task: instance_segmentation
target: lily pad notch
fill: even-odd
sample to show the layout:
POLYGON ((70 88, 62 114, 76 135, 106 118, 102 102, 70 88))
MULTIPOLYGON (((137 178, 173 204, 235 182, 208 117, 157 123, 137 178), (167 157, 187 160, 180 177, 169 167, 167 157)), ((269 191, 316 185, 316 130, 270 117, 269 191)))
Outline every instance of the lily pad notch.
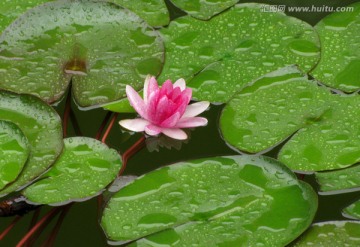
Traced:
POLYGON ((164 57, 164 50, 162 40, 157 31, 133 13, 113 3, 80 0, 76 1, 65 0, 52 2, 33 8, 20 17, 5 30, 0 41, 0 67, 4 69, 0 70, 0 88, 20 93, 27 93, 36 95, 49 103, 55 102, 62 97, 72 78, 72 89, 75 100, 82 107, 88 107, 108 103, 125 98, 125 85, 129 84, 140 90, 143 81, 147 74, 158 75, 161 69, 164 57))

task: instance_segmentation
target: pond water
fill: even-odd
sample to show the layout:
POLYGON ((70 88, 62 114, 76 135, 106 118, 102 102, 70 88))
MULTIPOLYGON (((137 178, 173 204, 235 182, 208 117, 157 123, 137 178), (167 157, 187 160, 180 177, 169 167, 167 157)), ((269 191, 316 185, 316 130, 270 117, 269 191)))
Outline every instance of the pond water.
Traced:
MULTIPOLYGON (((218 120, 224 105, 211 105, 210 110, 202 114, 209 122, 208 126, 197 128, 190 133, 191 138, 187 141, 182 143, 175 143, 175 147, 169 149, 165 147, 160 147, 156 150, 151 150, 154 146, 144 147, 129 160, 124 175, 141 175, 160 167, 180 161, 199 158, 223 155, 234 155, 239 153, 226 144, 222 138, 218 126, 218 120)), ((88 201, 74 204, 67 215, 57 238, 55 246, 108 246, 103 232, 99 224, 97 198, 88 201)), ((319 196, 319 208, 315 218, 315 222, 346 219, 341 214, 341 210, 359 198, 359 192, 352 192, 347 194, 319 196)), ((81 111, 73 101, 72 107, 83 136, 94 137, 108 111, 100 109, 81 111)), ((107 140, 108 145, 122 153, 140 138, 142 134, 131 134, 123 130, 116 124, 113 128, 107 140)), ((0 245, 5 246, 15 246, 18 241, 27 232, 33 213, 29 213, 19 222, 0 245)), ((309 6, 316 1, 304 0, 265 0, 263 1, 253 1, 274 4, 286 4, 292 6, 309 6)), ((312 24, 314 24, 323 18, 327 13, 288 13, 312 24)), ((325 4, 329 6, 344 6, 356 1, 322 0, 315 3, 319 5, 325 4)), ((304 180, 312 185, 317 192, 318 188, 313 175, 305 175, 304 180)), ((37 243, 41 243, 50 232, 55 220, 45 230, 37 243)), ((11 222, 13 218, 2 218, 0 226, 0 232, 11 222)), ((263 155, 276 158, 280 145, 263 155)), ((55 108, 62 117, 64 111, 65 99, 55 108)), ((136 114, 119 114, 117 122, 122 119, 133 118, 136 114)), ((171 7, 172 18, 182 15, 181 11, 171 7)), ((73 127, 70 123, 68 136, 77 136, 73 127)), ((44 206, 41 210, 41 214, 47 213, 50 207, 44 206)))

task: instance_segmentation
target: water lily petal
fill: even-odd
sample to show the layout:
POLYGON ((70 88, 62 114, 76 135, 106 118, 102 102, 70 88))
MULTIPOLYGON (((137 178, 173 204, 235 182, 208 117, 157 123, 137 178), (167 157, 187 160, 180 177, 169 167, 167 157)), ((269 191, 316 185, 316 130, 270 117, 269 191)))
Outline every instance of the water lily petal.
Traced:
POLYGON ((186 104, 190 104, 189 103, 192 97, 192 89, 188 88, 186 88, 186 89, 182 91, 182 95, 186 97, 186 100, 187 98, 186 104))
POLYGON ((129 130, 137 132, 141 132, 144 131, 146 126, 150 124, 149 123, 147 120, 140 118, 136 118, 138 119, 128 119, 119 121, 119 124, 123 127, 129 130))
POLYGON ((183 130, 175 128, 164 128, 163 130, 162 128, 162 133, 165 135, 174 139, 182 140, 186 140, 187 139, 187 135, 183 130))
POLYGON ((161 122, 160 126, 162 127, 169 128, 174 127, 178 122, 181 117, 181 114, 178 112, 175 113, 166 119, 162 122, 161 122))
POLYGON ((187 106, 187 107, 184 114, 183 113, 182 119, 185 118, 194 117, 205 111, 209 106, 211 104, 207 101, 204 101, 195 103, 192 104, 187 106))
POLYGON ((157 90, 153 92, 152 92, 148 98, 148 101, 146 106, 147 108, 147 116, 149 121, 154 121, 154 120, 156 117, 156 110, 159 99, 160 92, 161 91, 157 90))
POLYGON ((178 87, 176 87, 172 92, 170 97, 168 98, 170 99, 174 102, 176 102, 181 95, 181 89, 178 87))
POLYGON ((126 91, 127 97, 129 101, 132 106, 136 111, 142 118, 147 119, 146 108, 146 106, 143 100, 140 96, 131 86, 127 85, 126 87, 126 91))
POLYGON ((184 91, 186 88, 186 83, 184 79, 182 78, 179 79, 175 82, 173 86, 174 88, 178 87, 182 90, 180 91, 184 91))
POLYGON ((155 77, 153 76, 149 76, 149 74, 146 78, 145 82, 143 95, 145 104, 148 104, 148 101, 151 94, 155 92, 159 89, 157 81, 155 77))
POLYGON ((149 82, 151 77, 151 75, 147 75, 145 79, 143 91, 143 97, 145 104, 147 103, 148 93, 149 82))
POLYGON ((145 127, 145 131, 148 135, 153 136, 160 134, 162 130, 163 129, 159 127, 151 124, 150 124, 145 127))
POLYGON ((187 118, 184 118, 179 121, 175 126, 177 128, 191 128, 196 127, 203 126, 207 125, 208 121, 206 118, 200 117, 191 117, 187 118))
POLYGON ((161 85, 160 94, 161 94, 160 97, 161 97, 165 95, 169 95, 172 91, 173 89, 173 85, 170 80, 166 80, 162 86, 161 85))
POLYGON ((177 104, 176 112, 179 112, 181 116, 184 114, 186 109, 188 105, 188 99, 186 95, 181 95, 178 100, 175 101, 176 106, 177 104))

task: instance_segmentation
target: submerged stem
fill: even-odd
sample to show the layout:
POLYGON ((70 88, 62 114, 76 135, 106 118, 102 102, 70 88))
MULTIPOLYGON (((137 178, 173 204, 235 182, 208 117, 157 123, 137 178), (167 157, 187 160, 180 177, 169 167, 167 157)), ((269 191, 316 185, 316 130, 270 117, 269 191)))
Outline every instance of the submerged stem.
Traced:
POLYGON ((118 116, 118 113, 115 113, 112 118, 103 136, 101 140, 104 144, 105 143, 108 136, 118 116))
POLYGON ((64 219, 66 216, 72 204, 69 204, 63 208, 61 213, 58 219, 56 224, 53 229, 48 238, 42 245, 42 247, 49 247, 53 246, 55 240, 62 224, 64 219))
POLYGON ((123 153, 122 158, 123 164, 118 174, 118 177, 121 176, 125 169, 127 165, 128 160, 135 154, 143 148, 145 143, 145 136, 143 136, 129 148, 123 153))
POLYGON ((14 219, 7 227, 0 235, 0 240, 2 240, 11 230, 22 217, 23 216, 16 216, 14 219))
POLYGON ((107 113, 101 125, 98 130, 97 135, 96 133, 95 139, 99 140, 104 129, 112 114, 112 112, 107 112, 107 113))
MULTIPOLYGON (((33 216, 30 223, 28 231, 30 231, 34 226, 38 220, 40 213, 41 207, 38 208, 34 211, 33 216)), ((27 243, 27 246, 31 246, 32 241, 34 236, 33 236, 31 237, 30 237, 27 243)))
POLYGON ((61 208, 53 208, 44 216, 32 227, 30 231, 28 231, 26 235, 20 240, 16 246, 17 247, 22 247, 26 245, 27 241, 29 241, 32 237, 39 229, 40 227, 48 225, 50 222, 54 217, 57 214, 61 211, 61 208))

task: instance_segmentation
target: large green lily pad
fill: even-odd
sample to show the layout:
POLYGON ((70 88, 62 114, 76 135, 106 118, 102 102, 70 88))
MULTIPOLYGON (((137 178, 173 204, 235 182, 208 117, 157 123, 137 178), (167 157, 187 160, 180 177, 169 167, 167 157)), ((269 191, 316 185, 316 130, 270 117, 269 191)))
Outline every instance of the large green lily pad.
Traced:
POLYGON ((114 101, 125 97, 125 84, 130 84, 136 89, 140 89, 147 74, 157 75, 162 67, 163 53, 163 45, 158 33, 150 27, 141 19, 131 12, 115 4, 107 2, 79 1, 66 0, 48 3, 29 11, 4 31, 0 41, 0 87, 12 91, 35 94, 50 103, 61 99, 72 77, 72 88, 74 97, 79 105, 85 107, 114 101))
POLYGON ((109 239, 119 241, 127 241, 139 239, 134 246, 157 246, 161 245, 172 246, 253 246, 260 243, 266 246, 284 246, 302 233, 311 223, 317 207, 317 199, 316 195, 310 186, 302 181, 298 181, 292 172, 283 165, 275 160, 269 158, 249 156, 240 156, 218 157, 183 162, 159 169, 140 177, 124 187, 111 198, 104 211, 101 224, 109 239))
POLYGON ((344 246, 355 247, 360 245, 360 222, 352 221, 331 221, 329 222, 325 222, 314 224, 312 226, 299 240, 294 246, 298 247, 307 246, 325 247, 334 246, 344 246))
POLYGON ((341 193, 345 190, 347 191, 360 190, 360 165, 354 165, 354 166, 339 170, 326 172, 320 172, 316 173, 316 179, 320 186, 320 193, 324 194, 328 194, 341 193))
POLYGON ((44 172, 56 159, 61 152, 63 145, 63 138, 62 133, 61 120, 55 110, 38 98, 30 95, 19 95, 3 91, 0 91, 0 120, 4 120, 16 124, 23 133, 27 139, 29 144, 30 154, 26 164, 20 175, 15 182, 11 184, 0 192, 1 195, 11 192, 25 185, 44 172))
POLYGON ((212 0, 208 1, 198 0, 171 0, 171 1, 174 5, 188 13, 190 15, 194 17, 199 19, 206 20, 232 6, 238 2, 238 0, 212 0))
POLYGON ((343 215, 349 218, 351 218, 355 219, 360 220, 360 200, 359 200, 346 207, 343 211, 343 215))
POLYGON ((166 5, 164 0, 111 0, 111 1, 132 11, 138 15, 146 21, 149 25, 157 27, 160 26, 164 26, 168 24, 170 20, 169 13, 166 5))
POLYGON ((0 2, 0 34, 2 33, 5 28, 13 22, 16 18, 22 14, 27 10, 45 2, 49 2, 51 0, 33 0, 29 1, 19 0, 3 0, 1 1, 0 2))
POLYGON ((28 158, 30 152, 29 148, 29 144, 27 139, 21 130, 13 123, 6 121, 0 121, 0 189, 4 188, 4 186, 11 182, 15 180, 24 166, 28 158))
POLYGON ((309 80, 295 67, 287 67, 264 76, 254 82, 251 86, 247 87, 234 96, 223 110, 220 121, 220 126, 224 139, 233 146, 243 151, 253 153, 264 152, 270 148, 290 138, 281 149, 277 158, 292 169, 307 172, 344 168, 360 161, 360 110, 359 106, 360 100, 359 95, 346 95, 333 94, 326 87, 320 87, 313 81, 309 80))
POLYGON ((203 21, 187 16, 176 19, 170 23, 169 27, 160 30, 165 42, 166 52, 166 60, 159 81, 163 81, 166 79, 183 78, 188 81, 188 86, 193 88, 193 95, 196 99, 214 102, 226 102, 237 91, 245 85, 262 75, 284 66, 292 64, 296 64, 306 71, 314 67, 320 57, 318 36, 312 27, 306 23, 282 13, 261 12, 262 4, 248 3, 236 5, 231 9, 220 14, 208 21, 203 21))
POLYGON ((121 159, 116 150, 108 148, 106 145, 94 139, 82 137, 65 138, 65 147, 63 152, 50 171, 43 175, 41 179, 22 191, 26 198, 32 202, 43 204, 61 204, 73 201, 80 201, 96 195, 114 180, 121 167, 121 159))
POLYGON ((318 65, 311 73, 316 79, 329 86, 348 92, 352 92, 360 89, 360 49, 359 45, 360 33, 360 3, 356 3, 349 6, 353 8, 351 11, 337 12, 327 16, 317 24, 315 28, 319 34, 322 46, 321 51, 321 59, 318 65))

